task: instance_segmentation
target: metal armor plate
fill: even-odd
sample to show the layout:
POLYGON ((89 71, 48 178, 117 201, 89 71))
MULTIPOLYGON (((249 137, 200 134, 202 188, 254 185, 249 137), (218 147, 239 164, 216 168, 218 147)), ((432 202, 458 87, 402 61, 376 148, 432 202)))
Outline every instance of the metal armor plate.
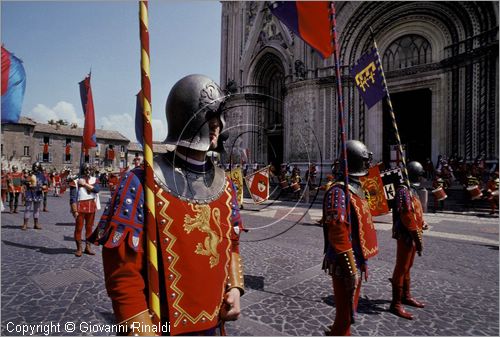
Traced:
POLYGON ((217 199, 222 193, 225 187, 225 175, 224 170, 213 165, 211 169, 204 173, 198 173, 192 172, 182 167, 174 167, 173 164, 166 155, 159 155, 154 157, 154 169, 155 181, 159 182, 162 188, 178 198, 185 201, 190 200, 191 202, 203 204, 217 199))

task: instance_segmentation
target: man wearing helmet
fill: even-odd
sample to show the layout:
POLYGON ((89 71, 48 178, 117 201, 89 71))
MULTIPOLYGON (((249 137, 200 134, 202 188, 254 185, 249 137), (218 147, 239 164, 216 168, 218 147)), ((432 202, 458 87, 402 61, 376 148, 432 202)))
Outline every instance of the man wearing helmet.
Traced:
POLYGON ((100 209, 99 195, 100 187, 98 180, 94 175, 93 169, 89 163, 85 163, 81 165, 80 173, 80 177, 70 182, 70 210, 76 222, 75 225, 74 238, 77 249, 74 256, 81 257, 82 255, 82 240, 81 233, 85 222, 85 236, 86 240, 85 253, 89 255, 96 255, 91 249, 91 244, 88 238, 91 235, 94 223, 95 212, 100 209))
POLYGON ((10 213, 17 213, 19 195, 22 191, 22 187, 23 173, 18 171, 18 166, 13 164, 12 168, 12 172, 8 173, 7 179, 9 191, 9 201, 10 213))
POLYGON ((359 177, 367 175, 370 164, 372 154, 362 142, 355 140, 350 140, 346 142, 347 152, 347 160, 349 179, 348 194, 346 195, 345 186, 341 179, 332 185, 325 195, 323 206, 323 222, 325 238, 325 256, 322 268, 332 276, 336 310, 335 321, 327 335, 350 335, 350 327, 354 320, 358 302, 363 274, 366 282, 368 279, 367 260, 378 253, 377 240, 370 209, 360 182, 359 177))
MULTIPOLYGON (((240 295, 244 292, 242 265, 239 255, 239 234, 242 226, 234 187, 221 168, 215 166, 206 155, 208 151, 222 151, 221 132, 225 126, 223 111, 224 98, 218 85, 210 79, 201 75, 189 75, 178 81, 171 90, 166 103, 166 112, 169 131, 165 143, 177 146, 175 151, 154 157, 156 227, 158 234, 158 252, 161 316, 161 324, 170 323, 170 335, 191 334, 201 335, 214 334, 219 327, 223 330, 223 321, 237 320, 240 309, 240 295)), ((107 291, 112 300, 116 321, 129 328, 129 333, 147 333, 130 326, 152 326, 145 289, 148 284, 145 259, 144 219, 143 167, 137 167, 123 175, 109 206, 105 211, 92 239, 103 245, 103 262, 107 291)))
POLYGON ((43 199, 42 190, 48 186, 48 183, 43 172, 41 163, 37 161, 32 166, 32 170, 31 174, 28 180, 24 182, 26 187, 25 192, 25 197, 26 205, 24 215, 24 221, 23 225, 21 229, 26 231, 29 219, 32 213, 33 214, 34 222, 34 229, 42 229, 39 223, 40 206, 43 199))
POLYGON ((392 299, 390 311, 396 315, 406 319, 413 319, 412 315, 404 310, 402 304, 408 305, 419 308, 423 308, 424 304, 418 301, 411 296, 410 287, 410 270, 413 264, 414 258, 416 252, 420 257, 423 247, 422 232, 424 225, 422 206, 416 188, 420 185, 420 181, 425 172, 422 165, 416 161, 412 161, 407 166, 410 189, 405 185, 401 185, 396 192, 396 205, 393 211, 393 238, 397 240, 397 250, 396 263, 391 281, 392 285, 392 299))

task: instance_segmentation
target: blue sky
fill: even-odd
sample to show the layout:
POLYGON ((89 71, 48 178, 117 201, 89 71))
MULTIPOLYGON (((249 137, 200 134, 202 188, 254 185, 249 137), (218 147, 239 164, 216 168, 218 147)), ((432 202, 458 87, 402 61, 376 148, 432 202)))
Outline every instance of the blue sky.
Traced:
MULTIPOLYGON (((97 128, 112 129, 119 131, 134 142, 135 138, 133 121, 135 112, 135 95, 140 89, 140 50, 138 8, 138 1, 75 2, 71 1, 2 1, 1 2, 1 40, 5 47, 23 61, 27 78, 26 91, 21 114, 43 123, 52 118, 60 118, 83 125, 83 115, 78 84, 92 68, 91 84, 93 93, 97 128)), ((205 74, 219 82, 220 70, 221 2, 212 0, 156 1, 149 2, 149 21, 154 140, 162 140, 166 137, 165 102, 170 89, 177 80, 186 75, 193 73, 205 74)))

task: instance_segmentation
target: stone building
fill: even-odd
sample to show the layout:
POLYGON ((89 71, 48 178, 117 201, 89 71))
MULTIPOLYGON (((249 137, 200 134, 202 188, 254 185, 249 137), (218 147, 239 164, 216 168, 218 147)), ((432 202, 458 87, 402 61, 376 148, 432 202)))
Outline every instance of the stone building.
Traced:
MULTIPOLYGON (((343 94, 346 116, 347 138, 364 141, 373 153, 376 161, 389 162, 391 146, 395 141, 386 103, 380 102, 369 110, 361 100, 349 71, 358 59, 374 45, 369 32, 372 27, 382 61, 403 144, 407 147, 408 158, 422 161, 429 156, 435 163, 439 154, 446 156, 457 155, 471 161, 479 154, 484 154, 489 161, 498 161, 498 49, 498 2, 484 2, 466 1, 459 2, 391 1, 336 2, 343 94)), ((224 2, 222 4, 221 87, 232 94, 227 115, 232 128, 227 148, 246 149, 251 163, 292 162, 304 164, 311 161, 331 164, 339 155, 339 143, 336 84, 333 56, 325 60, 271 15, 269 8, 270 2, 224 2)))
MULTIPOLYGON (((83 128, 79 128, 74 125, 66 125, 38 123, 29 118, 23 117, 15 124, 2 124, 1 133, 2 133, 1 152, 2 165, 9 166, 15 162, 22 168, 31 167, 32 162, 39 161, 49 170, 54 169, 60 170, 66 166, 75 170, 79 168, 83 128)), ((127 147, 130 141, 118 132, 108 130, 96 129, 97 147, 90 149, 88 161, 100 169, 109 168, 116 169, 127 166, 127 147)))
MULTIPOLYGON (((127 161, 128 167, 133 168, 136 160, 141 163, 144 158, 144 154, 142 146, 138 143, 132 141, 127 148, 128 152, 127 161)), ((163 144, 162 142, 153 142, 153 155, 168 153, 167 152, 175 150, 175 146, 167 144, 163 144)))

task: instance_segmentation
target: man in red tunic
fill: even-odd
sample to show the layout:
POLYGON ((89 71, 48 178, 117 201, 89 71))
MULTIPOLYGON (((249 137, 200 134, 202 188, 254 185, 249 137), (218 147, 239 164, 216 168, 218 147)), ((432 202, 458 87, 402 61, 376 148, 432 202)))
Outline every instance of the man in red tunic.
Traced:
POLYGON ((53 174, 52 178, 53 192, 53 196, 59 197, 61 188, 61 176, 58 171, 54 171, 53 174))
POLYGON ((100 209, 99 193, 100 189, 100 185, 98 180, 94 175, 94 171, 90 164, 84 163, 81 167, 81 173, 80 177, 70 182, 70 209, 72 214, 75 219, 75 225, 74 238, 77 249, 74 256, 81 257, 83 253, 82 248, 82 239, 81 235, 84 225, 85 227, 85 232, 86 244, 84 252, 89 255, 96 255, 91 249, 91 245, 88 239, 92 232, 93 228, 95 215, 96 211, 100 209))
MULTIPOLYGON (((225 175, 224 170, 214 165, 206 155, 208 150, 221 151, 219 135, 225 125, 223 113, 224 98, 218 85, 207 77, 200 75, 189 75, 176 83, 167 98, 166 111, 169 130, 165 143, 177 146, 174 152, 155 156, 154 161, 155 186, 154 190, 156 223, 158 235, 158 264, 160 290, 161 324, 170 323, 170 335, 212 335, 223 329, 223 322, 237 319, 240 312, 240 296, 244 293, 242 265, 239 255, 239 234, 242 227, 234 186, 225 175)), ((144 171, 141 166, 123 174, 109 206, 105 211, 93 236, 94 240, 103 245, 103 263, 107 290, 112 302, 117 323, 128 328, 130 334, 153 334, 152 330, 133 328, 146 326, 153 329, 147 292, 148 282, 145 257, 144 224, 144 171)))
POLYGON ((412 161, 407 166, 410 185, 410 189, 404 185, 399 186, 396 193, 396 206, 393 210, 393 238, 397 240, 397 248, 396 263, 391 281, 392 285, 392 299, 390 311, 396 315, 410 320, 414 318, 410 313, 405 311, 402 304, 413 306, 419 308, 423 308, 424 304, 418 301, 411 296, 410 287, 410 272, 416 253, 420 256, 423 250, 422 231, 425 224, 423 217, 422 207, 418 195, 417 189, 419 187, 421 178, 425 172, 422 165, 416 161, 412 161))
POLYGON ((10 213, 18 213, 17 209, 18 209, 19 196, 22 192, 23 180, 23 173, 18 171, 18 166, 13 164, 12 168, 12 172, 9 173, 7 177, 9 192, 9 201, 10 213))
POLYGON ((361 288, 362 276, 368 281, 368 273, 367 260, 378 253, 376 234, 368 203, 361 185, 359 177, 367 175, 372 154, 362 142, 355 140, 349 140, 346 145, 349 177, 348 193, 346 197, 344 183, 340 182, 335 183, 327 192, 323 204, 323 219, 325 239, 325 256, 323 268, 332 276, 336 310, 335 322, 327 334, 338 336, 351 334, 350 327, 354 320, 361 288), (346 212, 349 206, 350 211, 346 212))

